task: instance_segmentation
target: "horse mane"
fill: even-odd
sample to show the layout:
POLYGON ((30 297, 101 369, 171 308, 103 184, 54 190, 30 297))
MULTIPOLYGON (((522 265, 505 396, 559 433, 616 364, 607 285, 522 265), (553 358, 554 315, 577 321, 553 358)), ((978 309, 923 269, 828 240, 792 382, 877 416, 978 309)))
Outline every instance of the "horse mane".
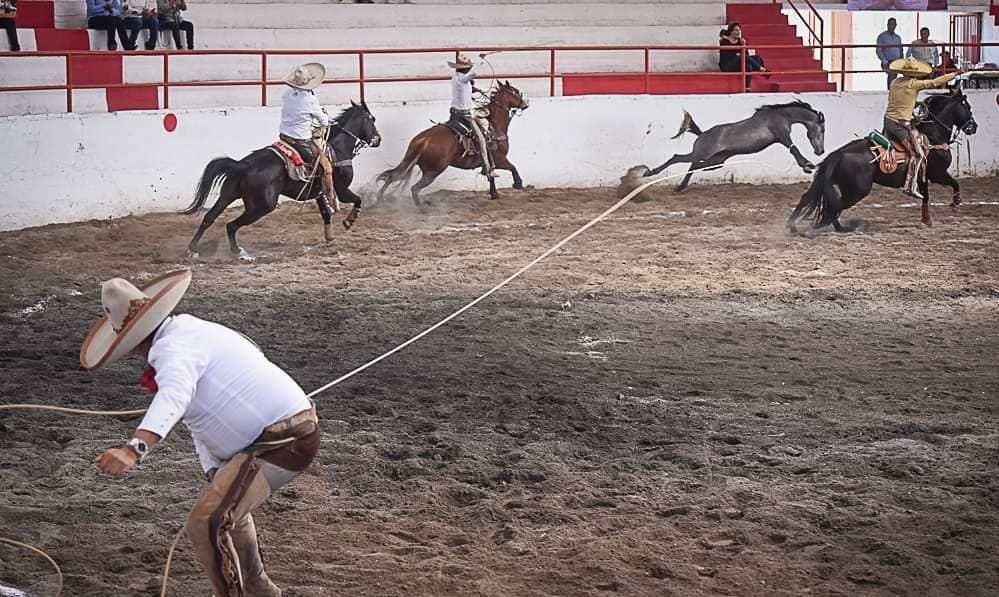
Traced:
POLYGON ((352 105, 344 109, 336 116, 331 119, 331 123, 339 127, 342 127, 350 117, 355 110, 359 109, 363 109, 363 104, 352 104, 352 105))
POLYGON ((822 114, 808 103, 800 100, 795 100, 793 101, 781 104, 769 104, 758 107, 755 111, 757 112, 765 110, 776 110, 788 108, 802 108, 812 112, 818 116, 822 114))

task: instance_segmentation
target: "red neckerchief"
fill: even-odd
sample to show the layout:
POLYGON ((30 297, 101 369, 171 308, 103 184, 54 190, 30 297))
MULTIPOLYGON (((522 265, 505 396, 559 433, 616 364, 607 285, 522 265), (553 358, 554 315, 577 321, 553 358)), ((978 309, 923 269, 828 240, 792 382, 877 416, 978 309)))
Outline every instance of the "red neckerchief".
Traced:
POLYGON ((147 366, 140 377, 139 385, 146 389, 150 394, 154 394, 159 390, 155 378, 156 370, 151 366, 147 366))

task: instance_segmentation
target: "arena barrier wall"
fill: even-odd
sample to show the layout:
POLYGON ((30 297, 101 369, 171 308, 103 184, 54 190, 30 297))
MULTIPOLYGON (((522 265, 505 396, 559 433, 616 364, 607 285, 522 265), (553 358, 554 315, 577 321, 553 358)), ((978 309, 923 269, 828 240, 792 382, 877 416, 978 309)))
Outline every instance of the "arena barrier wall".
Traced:
MULTIPOLYGON (((279 119, 278 108, 243 108, 164 112, 125 112, 105 114, 58 114, 0 118, 0 165, 0 230, 176 210, 189 205, 198 179, 209 159, 224 155, 239 158, 275 140, 279 119)), ((675 153, 688 153, 695 139, 691 133, 673 141, 685 107, 703 129, 749 116, 758 105, 796 100, 791 94, 723 96, 638 96, 538 98, 511 123, 511 158, 527 184, 542 187, 615 186, 628 168, 637 164, 658 165, 675 153)), ((359 189, 373 201, 376 175, 400 161, 409 139, 433 121, 447 118, 446 102, 370 105, 383 138, 382 147, 364 150, 355 160, 355 189, 359 189)), ((883 93, 815 93, 804 98, 827 116, 826 153, 881 126, 885 97, 883 93)), ((999 144, 995 143, 999 114, 995 92, 968 91, 979 125, 979 134, 961 140, 952 171, 961 176, 995 175, 999 167, 999 144)), ((774 146, 751 158, 762 164, 743 164, 695 176, 694 183, 808 181, 784 147, 774 146)), ((487 190, 485 179, 470 172, 451 169, 429 189, 487 190)), ((792 136, 807 158, 817 162, 803 128, 796 126, 792 136)), ((505 171, 497 182, 506 189, 512 180, 505 171)), ((521 200, 522 195, 506 191, 506 201, 521 200)), ((668 172, 682 172, 687 165, 675 165, 668 172)), ((949 198, 947 191, 934 189, 938 197, 949 198)))

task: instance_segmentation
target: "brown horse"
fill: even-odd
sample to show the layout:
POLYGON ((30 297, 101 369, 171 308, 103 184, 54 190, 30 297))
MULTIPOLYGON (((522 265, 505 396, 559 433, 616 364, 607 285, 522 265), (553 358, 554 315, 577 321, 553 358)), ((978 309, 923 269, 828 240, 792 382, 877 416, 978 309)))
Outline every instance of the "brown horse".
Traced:
MULTIPOLYGON (((415 204, 420 205, 419 192, 430 184, 450 166, 468 170, 480 168, 482 164, 479 153, 464 155, 458 134, 443 124, 438 124, 423 131, 413 138, 409 144, 404 158, 399 165, 380 174, 377 180, 383 184, 379 192, 380 200, 390 185, 407 182, 414 166, 418 165, 423 177, 410 189, 415 204)), ((509 170, 514 177, 513 189, 523 189, 523 182, 516 167, 508 159, 509 141, 507 133, 512 116, 519 110, 528 109, 528 102, 519 90, 506 81, 499 84, 489 97, 487 107, 492 136, 497 148, 491 152, 495 168, 509 170)), ((495 199, 499 198, 494 178, 490 178, 490 198, 495 199)))

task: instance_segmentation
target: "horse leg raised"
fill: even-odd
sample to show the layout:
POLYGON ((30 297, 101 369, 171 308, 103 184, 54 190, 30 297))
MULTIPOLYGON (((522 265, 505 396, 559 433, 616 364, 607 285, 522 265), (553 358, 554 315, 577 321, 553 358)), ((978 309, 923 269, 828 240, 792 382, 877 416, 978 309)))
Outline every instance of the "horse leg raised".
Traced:
POLYGON ((815 170, 816 166, 802 155, 799 149, 792 142, 788 147, 792 156, 793 156, 796 161, 798 166, 801 167, 804 172, 810 174, 815 170))
POLYGON ((352 205, 351 211, 342 222, 344 228, 349 231, 356 222, 360 214, 362 206, 362 198, 348 189, 344 188, 337 191, 338 195, 342 198, 344 202, 352 205))
POLYGON ((513 176, 513 183, 512 188, 517 189, 523 189, 523 181, 517 169, 508 159, 505 153, 502 155, 495 155, 494 158, 495 162, 494 167, 497 169, 509 170, 513 176))
POLYGON ((250 256, 238 243, 236 239, 236 234, 239 228, 252 224, 265 215, 273 211, 277 203, 278 193, 269 189, 261 190, 261 194, 272 194, 272 197, 264 197, 258 201, 248 193, 244 193, 244 212, 238 217, 226 225, 231 253, 243 261, 255 261, 254 257, 250 256))
POLYGON ((238 182, 233 180, 226 180, 220 191, 219 198, 210 210, 205 215, 197 231, 188 245, 187 253, 188 259, 197 259, 199 256, 198 249, 198 245, 205 231, 212 225, 217 218, 229 205, 240 197, 238 186, 238 182))
MULTIPOLYGON (((932 173, 931 180, 935 183, 951 187, 953 191, 951 207, 956 208, 960 206, 962 202, 959 183, 948 171, 944 170, 942 171, 937 171, 932 173)), ((929 163, 927 167, 929 170, 929 163)))
POLYGON ((647 171, 646 176, 656 175, 675 163, 691 163, 693 160, 691 152, 687 154, 676 154, 667 161, 654 169, 647 171))

